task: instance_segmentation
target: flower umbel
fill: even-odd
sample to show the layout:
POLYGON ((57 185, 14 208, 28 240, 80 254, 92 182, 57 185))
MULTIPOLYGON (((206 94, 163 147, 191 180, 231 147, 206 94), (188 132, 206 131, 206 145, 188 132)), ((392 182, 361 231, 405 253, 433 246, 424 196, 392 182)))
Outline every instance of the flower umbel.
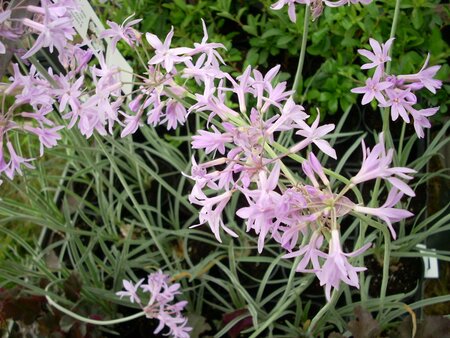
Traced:
POLYGON ((159 271, 150 274, 147 279, 147 283, 143 284, 145 279, 142 279, 135 284, 130 281, 124 280, 123 285, 126 291, 120 291, 115 294, 121 297, 125 296, 130 297, 130 303, 135 302, 140 305, 145 313, 147 318, 154 318, 159 320, 159 326, 155 329, 154 334, 158 334, 166 325, 170 331, 166 334, 176 338, 188 338, 192 328, 188 326, 187 319, 181 313, 187 304, 184 300, 173 304, 176 295, 182 294, 179 290, 181 286, 179 283, 170 283, 170 276, 159 271), (147 305, 142 304, 141 298, 137 295, 139 288, 143 293, 150 292, 150 297, 147 305))

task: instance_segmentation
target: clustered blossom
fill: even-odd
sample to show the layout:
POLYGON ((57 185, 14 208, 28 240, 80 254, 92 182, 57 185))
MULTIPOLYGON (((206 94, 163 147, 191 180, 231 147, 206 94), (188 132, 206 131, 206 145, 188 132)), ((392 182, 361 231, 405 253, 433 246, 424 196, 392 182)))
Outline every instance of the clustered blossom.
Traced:
POLYGON ((415 92, 425 87, 434 94, 442 86, 442 82, 433 78, 441 67, 437 66, 428 67, 430 55, 428 54, 423 66, 417 74, 399 75, 390 75, 385 72, 385 63, 392 59, 387 55, 394 39, 389 39, 386 43, 382 44, 371 38, 369 41, 373 51, 361 49, 357 52, 371 61, 361 66, 362 69, 369 69, 376 68, 372 77, 367 79, 364 86, 355 88, 351 90, 354 93, 363 94, 362 103, 364 105, 376 100, 380 107, 389 108, 391 117, 393 121, 397 120, 399 116, 407 123, 413 122, 415 130, 419 138, 424 138, 424 128, 431 128, 428 118, 436 113, 440 108, 436 107, 421 109, 414 108, 418 101, 415 92))
POLYGON ((123 280, 123 286, 126 291, 120 291, 115 294, 121 297, 129 297, 129 302, 138 304, 145 313, 146 317, 152 319, 159 319, 159 326, 155 329, 154 334, 161 332, 165 326, 170 330, 165 335, 170 335, 175 338, 186 338, 191 337, 189 333, 192 329, 188 324, 188 320, 181 314, 188 301, 181 301, 174 303, 175 297, 181 293, 179 290, 181 286, 179 283, 170 283, 170 276, 159 271, 150 274, 147 278, 146 283, 144 283, 145 279, 142 279, 135 284, 127 280, 123 280), (149 293, 149 299, 146 304, 142 302, 141 294, 149 293))
MULTIPOLYGON (((66 106, 74 106, 74 90, 71 94, 71 83, 75 83, 78 88, 81 86, 80 79, 74 80, 80 69, 76 72, 68 72, 67 75, 54 74, 52 69, 48 69, 48 78, 38 72, 33 64, 30 68, 27 75, 23 75, 18 64, 12 64, 13 73, 8 84, 2 95, 15 97, 14 104, 7 108, 3 105, 0 117, 0 174, 4 173, 9 179, 13 179, 16 174, 22 175, 22 166, 29 168, 34 168, 31 162, 36 158, 24 155, 15 149, 12 140, 12 134, 26 134, 38 139, 40 146, 39 156, 43 155, 44 149, 54 147, 61 138, 60 131, 64 127, 55 123, 51 117, 55 105, 66 106)), ((75 32, 68 10, 77 8, 76 2, 69 0, 45 0, 38 6, 15 7, 0 12, 0 36, 6 40, 14 41, 27 34, 39 34, 34 44, 21 58, 26 59, 38 52, 41 48, 48 47, 51 52, 54 48, 58 50, 58 56, 61 61, 69 56, 76 63, 81 53, 76 53, 77 46, 71 46, 69 42, 73 37, 75 32), (30 13, 31 18, 19 19, 11 19, 12 12, 25 9, 30 13)), ((4 44, 0 44, 0 53, 5 52, 4 44)))
POLYGON ((223 77, 209 78, 203 95, 197 94, 197 103, 190 108, 190 112, 208 112, 208 130, 199 130, 192 140, 192 148, 201 149, 214 158, 199 164, 193 156, 190 178, 195 182, 189 198, 190 202, 200 206, 199 225, 207 224, 218 241, 222 242, 222 231, 236 238, 239 233, 221 216, 234 195, 242 194, 248 204, 236 210, 236 215, 245 221, 247 232, 253 231, 258 237, 257 244, 258 252, 262 252, 266 242, 271 239, 289 252, 285 257, 303 256, 296 271, 315 273, 324 287, 329 300, 332 288, 338 288, 341 281, 358 288, 357 272, 364 271, 365 267, 353 267, 347 258, 359 255, 368 249, 371 244, 367 243, 353 253, 343 253, 340 242, 340 219, 351 212, 374 216, 386 222, 394 238, 395 234, 391 224, 412 215, 409 211, 394 208, 404 194, 415 195, 403 180, 409 180, 414 171, 407 168, 389 168, 392 161, 393 150, 386 151, 382 133, 377 144, 371 151, 363 145, 364 160, 360 171, 340 193, 333 192, 324 170, 313 152, 318 150, 335 159, 338 155, 325 138, 335 127, 331 124, 319 126, 319 114, 310 126, 307 122, 308 115, 303 107, 294 102, 285 82, 276 82, 279 66, 272 68, 265 75, 249 66, 240 76, 234 78, 227 74, 223 77), (385 204, 378 208, 370 208, 353 202, 344 195, 346 191, 357 184, 377 178, 387 179, 394 186, 385 204), (313 150, 309 152, 301 167, 305 180, 292 179, 292 174, 283 164, 283 159, 290 154, 306 151, 311 145, 313 150), (285 153, 276 153, 274 143, 281 134, 293 130, 299 138, 285 153), (231 93, 231 99, 237 103, 235 109, 227 105, 225 93, 231 93), (304 238, 309 239, 306 244, 295 249, 304 238), (307 268, 311 262, 312 269, 307 268), (328 246, 328 252, 323 250, 328 246))
POLYGON ((193 48, 183 47, 171 48, 171 42, 174 34, 173 27, 163 42, 155 35, 151 33, 145 33, 146 41, 154 51, 154 55, 148 62, 148 68, 147 77, 138 77, 142 80, 138 93, 129 104, 128 108, 134 115, 123 114, 125 118, 125 127, 120 135, 124 137, 135 132, 142 123, 142 116, 147 115, 146 123, 151 126, 167 124, 167 130, 174 129, 184 124, 188 113, 182 100, 187 90, 176 83, 175 77, 179 76, 186 79, 193 78, 198 82, 208 83, 210 78, 224 77, 223 73, 219 69, 219 64, 224 61, 217 52, 216 48, 224 48, 223 44, 213 43, 207 43, 208 37, 206 27, 203 21, 204 37, 201 43, 195 43, 193 48), (192 62, 196 57, 195 63, 192 62))
POLYGON ((312 19, 314 20, 322 14, 324 6, 333 7, 339 7, 341 6, 360 3, 366 5, 372 2, 372 0, 339 0, 335 1, 325 0, 278 0, 270 7, 274 10, 278 10, 282 9, 286 5, 288 5, 288 15, 291 21, 295 23, 296 21, 296 15, 295 6, 298 4, 302 4, 307 6, 310 8, 312 15, 312 19))

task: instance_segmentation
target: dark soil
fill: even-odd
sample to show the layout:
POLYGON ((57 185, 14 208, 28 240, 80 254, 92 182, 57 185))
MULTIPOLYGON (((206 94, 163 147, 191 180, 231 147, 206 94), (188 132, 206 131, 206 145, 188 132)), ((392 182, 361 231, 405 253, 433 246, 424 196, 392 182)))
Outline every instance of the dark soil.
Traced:
MULTIPOLYGON (((410 292, 415 289, 423 273, 423 261, 419 258, 402 258, 394 264, 391 264, 389 271, 389 276, 386 294, 391 295, 410 292)), ((366 275, 371 276, 371 280, 369 288, 369 294, 373 297, 379 297, 380 293, 383 272, 383 268, 382 266, 375 257, 372 256, 365 259, 365 264, 367 268, 366 275)))

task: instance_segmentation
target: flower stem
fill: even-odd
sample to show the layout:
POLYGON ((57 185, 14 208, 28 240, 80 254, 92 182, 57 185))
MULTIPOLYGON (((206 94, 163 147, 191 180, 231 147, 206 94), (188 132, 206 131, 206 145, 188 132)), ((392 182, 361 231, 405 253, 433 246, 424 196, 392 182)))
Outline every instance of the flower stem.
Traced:
POLYGON ((338 299, 341 292, 339 290, 335 289, 331 297, 330 301, 326 304, 322 308, 314 317, 311 321, 311 322, 308 328, 307 333, 312 336, 312 332, 316 326, 319 320, 328 312, 330 308, 334 308, 335 305, 338 299))
POLYGON ((299 59, 296 73, 293 86, 294 94, 294 96, 298 96, 298 86, 302 79, 302 72, 304 64, 305 55, 306 49, 307 39, 309 27, 310 8, 309 5, 306 5, 305 8, 304 22, 302 39, 299 59))
POLYGON ((73 312, 56 303, 56 302, 47 295, 46 296, 47 302, 52 306, 70 317, 85 323, 97 325, 112 325, 121 323, 133 320, 137 318, 145 316, 147 314, 143 311, 142 311, 130 316, 112 320, 106 320, 104 321, 100 320, 96 320, 89 318, 84 317, 73 312))
MULTIPOLYGON (((393 142, 389 127, 389 116, 390 116, 388 108, 383 108, 382 111, 383 131, 385 136, 386 142, 388 148, 393 148, 393 142)), ((396 0, 393 20, 390 34, 390 38, 394 38, 396 33, 400 11, 400 6, 401 0, 396 0)), ((391 61, 389 61, 386 66, 386 72, 387 76, 390 72, 391 68, 391 61)), ((388 55, 391 57, 392 56, 393 46, 389 51, 388 55)))

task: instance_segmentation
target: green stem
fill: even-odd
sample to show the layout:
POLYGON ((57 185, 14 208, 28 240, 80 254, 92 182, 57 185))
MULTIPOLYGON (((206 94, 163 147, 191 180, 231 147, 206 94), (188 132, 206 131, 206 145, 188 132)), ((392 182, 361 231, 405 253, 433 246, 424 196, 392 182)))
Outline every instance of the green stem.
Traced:
MULTIPOLYGON (((402 164, 400 162, 403 156, 402 152, 403 152, 404 139, 405 135, 406 123, 404 122, 403 121, 402 126, 401 133, 399 141, 398 151, 397 152, 397 156, 394 157, 394 165, 397 166, 401 166, 402 164)), ((403 165, 406 165, 407 159, 405 158, 403 165)))
POLYGON ((293 86, 294 94, 294 96, 297 96, 298 88, 300 81, 301 83, 302 77, 302 71, 303 69, 305 56, 307 40, 309 25, 310 9, 309 5, 306 5, 305 8, 304 22, 302 40, 300 53, 297 70, 296 73, 293 86))
POLYGON ((389 275, 390 258, 391 246, 390 233, 386 229, 383 233, 385 241, 383 267, 383 274, 381 287, 380 294, 380 304, 378 316, 378 320, 380 323, 384 316, 383 311, 384 304, 385 300, 389 275))
MULTIPOLYGON (((400 11, 400 6, 401 0, 396 0, 395 8, 394 12, 394 16, 391 28, 390 36, 389 39, 394 38, 396 33, 400 11)), ((391 63, 390 60, 387 64, 386 69, 386 73, 389 74, 391 69, 391 63)), ((392 55, 393 48, 390 48, 388 55, 390 58, 392 55)))
POLYGON ((260 337, 261 333, 268 327, 277 319, 278 319, 283 312, 296 300, 297 300, 300 294, 311 284, 314 275, 309 275, 304 278, 304 282, 295 288, 292 293, 290 298, 285 301, 285 302, 275 309, 268 319, 259 325, 256 331, 248 338, 253 338, 260 337))
MULTIPOLYGON (((393 148, 393 142, 389 126, 389 118, 390 116, 388 108, 383 108, 382 111, 383 131, 385 136, 386 144, 388 148, 393 148)), ((390 37, 388 38, 394 38, 396 33, 400 11, 400 6, 401 0, 396 0, 395 8, 394 12, 394 16, 391 28, 390 37)), ((390 73, 391 67, 391 62, 389 61, 386 66, 386 70, 385 71, 387 75, 390 73)), ((388 54, 390 58, 392 55, 393 47, 391 47, 388 54)))
POLYGON ((324 315, 328 312, 330 308, 334 308, 335 305, 339 297, 340 293, 340 291, 335 289, 333 293, 329 302, 324 306, 322 308, 314 317, 311 321, 311 322, 308 328, 307 332, 309 336, 313 336, 312 332, 316 326, 319 320, 321 320, 324 315))
POLYGON ((146 315, 144 311, 142 311, 130 316, 112 320, 106 320, 104 321, 87 318, 77 314, 69 310, 58 304, 46 294, 46 298, 49 304, 65 314, 75 319, 89 324, 100 325, 112 325, 130 321, 135 319, 146 315))

